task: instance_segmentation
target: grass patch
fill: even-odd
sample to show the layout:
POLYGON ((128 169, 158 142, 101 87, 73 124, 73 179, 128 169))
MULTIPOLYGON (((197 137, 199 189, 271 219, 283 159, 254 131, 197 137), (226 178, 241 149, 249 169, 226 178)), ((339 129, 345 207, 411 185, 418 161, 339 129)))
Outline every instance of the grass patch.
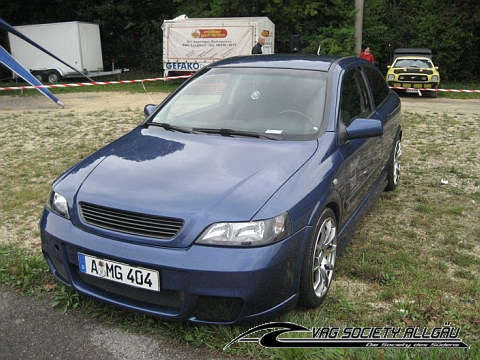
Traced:
POLYGON ((324 349, 265 349, 256 344, 236 344, 223 353, 222 348, 234 338, 251 327, 202 326, 190 324, 163 322, 153 318, 116 309, 83 297, 55 281, 49 272, 41 254, 38 222, 51 182, 71 165, 134 127, 144 116, 136 110, 129 109, 116 112, 67 113, 52 116, 49 111, 23 111, 20 116, 5 112, 0 114, 0 215, 0 282, 30 295, 49 295, 59 312, 74 309, 135 333, 158 334, 175 344, 188 344, 209 349, 220 357, 236 356, 271 359, 472 359, 480 357, 479 277, 480 241, 480 188, 480 164, 478 157, 480 131, 477 122, 440 115, 404 114, 404 149, 402 183, 394 192, 383 194, 362 222, 351 243, 339 261, 334 285, 324 304, 316 310, 296 309, 280 315, 271 321, 289 321, 308 327, 389 326, 405 327, 413 324, 422 327, 442 326, 447 320, 461 329, 461 338, 473 348, 469 351, 424 349, 420 350, 324 349))
MULTIPOLYGON (((476 83, 470 82, 442 82, 439 87, 442 89, 465 90, 480 90, 480 85, 476 83)), ((456 92, 439 92, 438 95, 440 97, 450 98, 467 99, 480 99, 480 93, 456 92)))

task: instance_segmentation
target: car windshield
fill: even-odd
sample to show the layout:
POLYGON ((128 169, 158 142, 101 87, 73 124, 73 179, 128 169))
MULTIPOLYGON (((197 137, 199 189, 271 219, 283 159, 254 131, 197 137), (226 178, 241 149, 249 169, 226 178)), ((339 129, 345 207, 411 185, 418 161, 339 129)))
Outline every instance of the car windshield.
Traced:
POLYGON ((322 125, 325 102, 326 72, 284 69, 248 68, 213 68, 193 79, 160 108, 151 121, 171 129, 180 127, 211 134, 216 132, 211 130, 230 130, 216 133, 230 135, 234 132, 277 136, 285 139, 292 135, 307 135, 311 136, 319 131, 322 125))
POLYGON ((422 68, 432 68, 433 66, 432 62, 426 59, 417 59, 413 58, 411 59, 397 59, 393 66, 397 68, 401 67, 422 68))

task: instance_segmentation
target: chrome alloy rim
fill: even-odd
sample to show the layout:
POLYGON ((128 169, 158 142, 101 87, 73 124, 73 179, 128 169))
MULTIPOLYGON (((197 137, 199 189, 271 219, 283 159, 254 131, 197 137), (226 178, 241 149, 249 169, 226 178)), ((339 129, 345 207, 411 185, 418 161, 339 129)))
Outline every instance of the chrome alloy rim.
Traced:
POLYGON ((313 289, 317 297, 324 297, 330 286, 333 276, 336 254, 337 241, 335 224, 332 218, 327 218, 323 223, 316 239, 315 250, 313 256, 313 265, 312 269, 313 281, 313 289))
POLYGON ((399 139, 396 143, 395 148, 393 162, 393 178, 394 184, 398 184, 400 178, 401 166, 402 147, 401 142, 399 139))

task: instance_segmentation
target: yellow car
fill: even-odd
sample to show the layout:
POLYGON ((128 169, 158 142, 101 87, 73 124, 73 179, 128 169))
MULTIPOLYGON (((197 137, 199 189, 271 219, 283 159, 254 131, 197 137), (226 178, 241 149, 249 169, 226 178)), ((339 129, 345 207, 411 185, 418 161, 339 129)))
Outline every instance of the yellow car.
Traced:
POLYGON ((394 59, 392 65, 387 66, 388 70, 386 75, 386 79, 389 86, 393 88, 397 91, 405 91, 408 93, 417 93, 420 95, 423 93, 432 97, 437 97, 437 90, 419 90, 422 89, 433 89, 437 88, 440 82, 440 75, 438 71, 438 67, 434 66, 432 59, 432 53, 430 49, 420 48, 402 48, 394 50, 394 59))

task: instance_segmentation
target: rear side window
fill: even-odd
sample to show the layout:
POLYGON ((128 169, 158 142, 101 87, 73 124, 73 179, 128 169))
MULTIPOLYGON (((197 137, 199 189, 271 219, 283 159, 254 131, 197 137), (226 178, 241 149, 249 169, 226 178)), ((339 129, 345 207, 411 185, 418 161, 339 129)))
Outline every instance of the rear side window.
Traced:
POLYGON ((377 107, 389 96, 390 90, 383 76, 379 72, 374 69, 366 67, 365 69, 365 73, 367 77, 371 87, 372 92, 375 105, 377 107))

